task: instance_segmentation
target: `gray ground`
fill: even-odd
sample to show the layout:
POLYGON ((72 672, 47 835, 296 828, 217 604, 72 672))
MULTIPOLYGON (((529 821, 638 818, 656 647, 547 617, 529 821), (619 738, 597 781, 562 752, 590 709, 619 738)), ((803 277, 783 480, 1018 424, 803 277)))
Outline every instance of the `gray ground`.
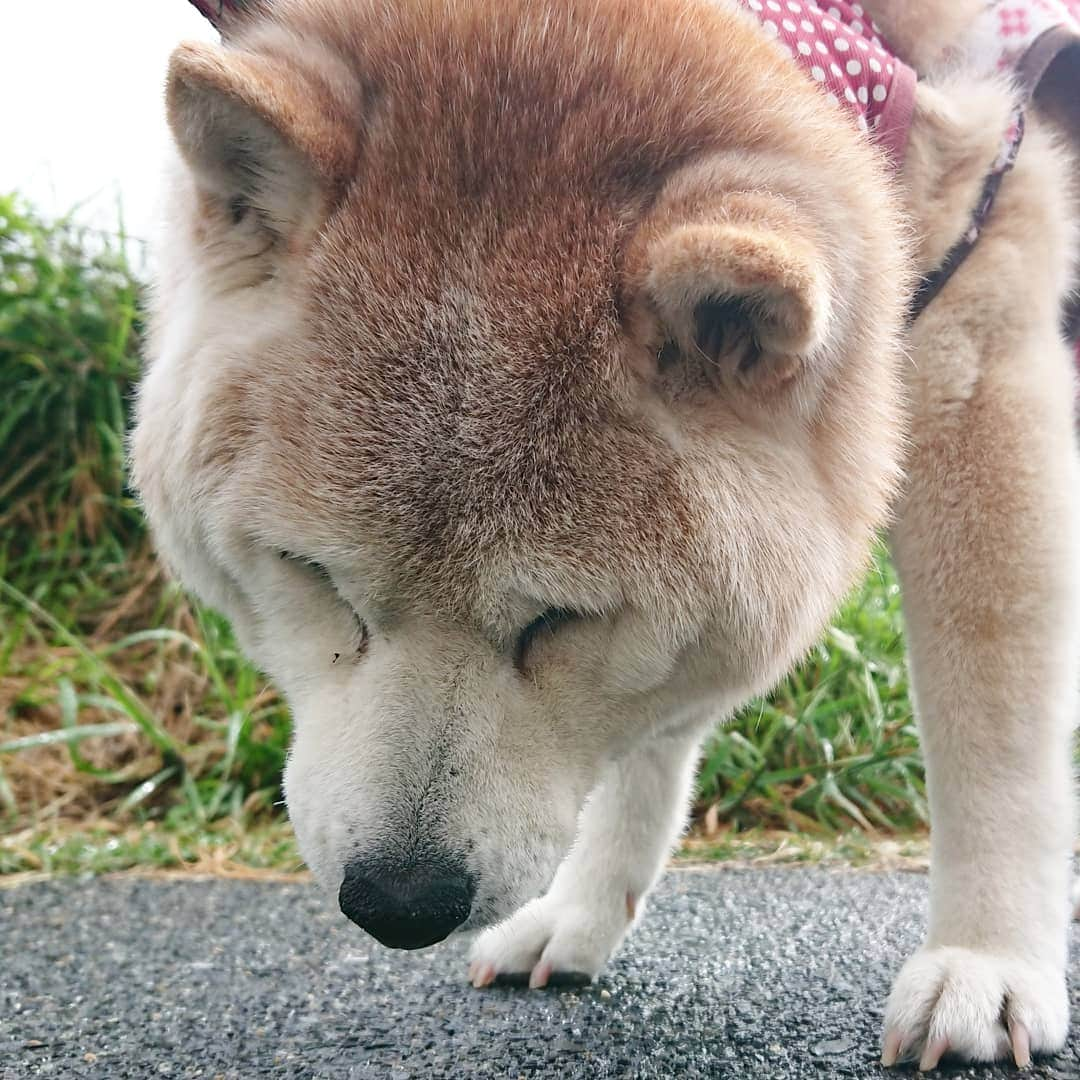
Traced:
MULTIPOLYGON (((389 953, 352 927, 310 886, 218 881, 69 880, 27 885, 0 893, 0 1076, 116 1077, 590 1077, 893 1077, 875 1064, 881 1007, 894 969, 919 939, 925 913, 926 881, 922 876, 812 871, 720 869, 671 872, 633 938, 599 983, 585 989, 542 992, 505 988, 474 992, 465 982, 466 941, 454 941, 420 954, 389 953)), ((1066 1053, 1036 1066, 1035 1075, 1080 1079, 1080 1037, 1074 1037, 1066 1053)), ((1009 1073, 969 1068, 956 1075, 990 1077, 1009 1073)), ((1074 1014, 1080 1018, 1080 978, 1073 990, 1074 1014)))

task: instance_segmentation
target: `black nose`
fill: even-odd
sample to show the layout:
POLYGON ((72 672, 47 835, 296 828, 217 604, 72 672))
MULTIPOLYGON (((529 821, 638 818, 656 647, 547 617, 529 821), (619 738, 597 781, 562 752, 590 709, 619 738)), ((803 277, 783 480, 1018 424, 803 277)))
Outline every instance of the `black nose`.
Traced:
POLYGON ((346 916, 385 946, 403 949, 421 949, 442 940, 468 918, 475 892, 474 881, 463 865, 445 858, 422 861, 406 869, 377 860, 358 858, 347 863, 339 893, 339 907, 346 916))

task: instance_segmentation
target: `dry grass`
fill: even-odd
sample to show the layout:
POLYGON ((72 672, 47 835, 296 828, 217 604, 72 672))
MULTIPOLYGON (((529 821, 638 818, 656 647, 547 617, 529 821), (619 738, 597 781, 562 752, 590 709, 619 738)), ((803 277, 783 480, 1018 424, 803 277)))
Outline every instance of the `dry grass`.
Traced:
POLYGON ((154 821, 120 823, 115 818, 103 816, 73 823, 55 820, 0 836, 0 887, 67 873, 148 873, 276 880, 308 880, 308 875, 300 859, 289 823, 273 818, 258 824, 226 818, 208 825, 176 824, 154 821))
POLYGON ((164 811, 173 803, 176 787, 188 786, 198 798, 198 781, 214 776, 229 751, 222 741, 243 739, 274 748, 256 773, 265 783, 231 795, 229 809, 251 816, 271 809, 278 798, 277 783, 286 716, 277 693, 249 668, 241 681, 231 683, 222 665, 241 663, 233 654, 209 658, 206 619, 165 579, 158 564, 147 555, 133 568, 130 588, 103 608, 94 622, 83 620, 77 639, 31 617, 0 623, 6 643, 0 677, 0 766, 4 800, 15 829, 32 822, 73 823, 114 815, 121 819, 164 811), (150 718, 151 732, 138 718, 150 718))

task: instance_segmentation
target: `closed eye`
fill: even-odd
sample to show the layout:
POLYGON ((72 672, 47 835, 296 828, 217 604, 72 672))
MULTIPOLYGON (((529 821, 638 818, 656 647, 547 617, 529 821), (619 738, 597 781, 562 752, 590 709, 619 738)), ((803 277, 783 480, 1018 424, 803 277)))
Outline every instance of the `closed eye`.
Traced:
MULTIPOLYGON (((352 660, 359 660, 367 651, 369 643, 369 631, 366 623, 354 612, 355 629, 349 655, 352 660)), ((342 657, 342 653, 335 653, 332 658, 332 663, 337 664, 342 657)))
MULTIPOLYGON (((330 587, 343 602, 348 604, 352 612, 355 625, 352 643, 349 650, 350 658, 357 659, 367 651, 370 636, 367 624, 337 588, 333 576, 326 567, 314 560, 282 550, 279 554, 281 559, 295 563, 308 570, 322 583, 330 587)), ((344 654, 339 652, 333 654, 331 662, 337 664, 344 654)))
POLYGON ((294 554, 288 551, 283 550, 279 552, 280 558, 306 568, 322 581, 335 588, 332 575, 326 567, 314 560, 304 556, 294 554))
POLYGON ((547 610, 525 627, 516 641, 514 652, 514 667, 524 673, 529 650, 536 640, 544 636, 552 636, 569 623, 580 621, 587 616, 573 610, 561 608, 552 608, 547 610))

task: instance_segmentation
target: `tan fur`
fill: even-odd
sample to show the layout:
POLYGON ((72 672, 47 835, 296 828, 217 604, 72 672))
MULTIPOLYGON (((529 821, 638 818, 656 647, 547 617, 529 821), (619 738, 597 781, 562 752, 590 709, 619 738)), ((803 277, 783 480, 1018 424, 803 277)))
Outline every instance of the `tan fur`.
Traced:
POLYGON ((985 0, 871 0, 863 5, 882 29, 891 47, 920 73, 932 72, 936 68, 947 65, 956 52, 956 45, 963 40, 966 29, 987 5, 985 0))
POLYGON ((919 87, 903 172, 905 200, 917 230, 915 260, 919 273, 928 274, 941 264, 950 248, 969 225, 972 212, 991 167, 1000 150, 1003 132, 1007 129, 1013 106, 1013 96, 1006 83, 970 78, 961 73, 919 87))
MULTIPOLYGON (((925 948, 904 965, 890 999, 885 1024, 903 1055, 917 1057, 940 1038, 959 1056, 984 1060, 1011 1055, 1022 1065, 1027 1053, 1015 1034, 1019 1024, 1035 1050, 1055 1050, 1064 1040, 1069 1017, 1064 978, 1069 910, 1068 865, 1076 824, 1069 759, 1077 689, 1080 527, 1073 358, 1060 340, 1059 320, 1075 274, 1077 146, 1057 124, 1058 110, 1029 111, 1027 135, 1014 172, 1007 177, 979 245, 914 327, 908 380, 913 448, 891 538, 905 596, 912 679, 927 764, 933 840, 931 923, 925 948)), ((924 273, 937 265, 965 228, 983 177, 996 155, 1013 101, 1008 84, 968 76, 962 68, 921 83, 903 180, 917 231, 917 263, 924 273)), ((866 5, 895 38, 928 61, 977 5, 874 0, 866 5)))
MULTIPOLYGON (((646 482, 670 451, 626 431, 628 455, 592 433, 601 404, 623 413, 643 390, 628 381, 630 355, 662 345, 662 325, 638 342, 619 338, 619 308, 648 301, 612 275, 633 231, 647 228, 658 179, 673 173, 686 220, 701 213, 691 205, 722 184, 775 185, 780 202, 765 226, 780 236, 798 205, 825 217, 809 240, 822 268, 842 257, 835 237, 857 230, 855 212, 822 195, 824 184, 791 168, 812 145, 865 192, 857 213, 887 223, 888 195, 874 161, 814 108, 814 96, 757 35, 709 4, 670 2, 647 11, 609 0, 536 13, 516 5, 407 4, 388 21, 358 4, 346 19, 334 3, 279 4, 274 22, 233 37, 228 66, 233 81, 243 79, 253 53, 276 55, 297 40, 329 43, 353 65, 360 160, 355 178, 333 177, 341 190, 302 273, 312 283, 310 329, 239 377, 248 389, 214 395, 214 409, 229 411, 205 426, 198 456, 235 462, 242 432, 256 433, 267 408, 291 429, 264 465, 287 496, 271 515, 296 546, 347 545, 373 533, 400 564, 422 558, 428 570, 411 591, 438 588, 431 601, 455 607, 469 588, 477 535, 494 545, 563 517, 560 491, 527 472, 550 464, 515 452, 526 429, 538 447, 567 445, 590 478, 571 492, 578 530, 661 565, 681 561, 656 526, 684 498, 646 482), (477 406, 491 466, 479 504, 461 505, 462 492, 478 492, 447 443, 437 461, 439 484, 414 457, 416 444, 445 442, 433 429, 446 406, 417 390, 454 382, 443 365, 452 352, 476 369, 477 406), (475 309, 447 327, 432 326, 430 314, 445 306, 448 274, 479 298, 475 309), (362 412, 379 418, 380 439, 350 436, 362 412), (483 77, 489 69, 511 71, 520 84, 496 87, 483 77), (358 489, 380 516, 374 531, 352 493, 358 489), (337 462, 343 442, 353 455, 345 489, 337 462), (715 41, 726 56, 739 55, 739 79, 717 56, 715 41), (583 508, 579 496, 599 485, 608 493, 583 508), (749 176, 743 147, 763 150, 749 176), (350 396, 328 401, 326 387, 347 385, 350 396), (564 401, 538 408, 557 386, 564 401), (365 80, 374 88, 367 111, 360 88, 365 80), (294 439, 311 451, 300 457, 288 450, 294 439), (367 369, 361 383, 341 362, 367 369), (479 336, 490 359, 472 354, 479 336), (555 418, 566 432, 543 431, 555 418), (552 358, 575 355, 570 369, 552 358)), ((845 564, 834 584, 848 581, 892 484, 889 457, 896 442, 895 396, 886 384, 857 389, 870 376, 862 356, 890 357, 901 275, 897 234, 884 229, 864 237, 865 288, 834 314, 830 352, 796 390, 813 403, 807 434, 826 462, 835 433, 850 441, 849 455, 875 463, 835 485, 823 468, 821 493, 855 514, 831 540, 845 564), (864 418, 871 401, 880 414, 869 430, 864 418)), ((204 92, 221 91, 223 58, 188 45, 173 63, 172 101, 201 74, 204 92)), ((309 87, 294 69, 295 83, 276 83, 269 103, 252 91, 244 104, 274 124, 306 113, 309 87)), ((561 529, 528 541, 549 558, 572 564, 575 549, 561 529)), ((708 418, 709 440, 739 442, 741 421, 720 407, 708 418)), ((295 150, 320 133, 305 121, 289 140, 295 150)), ((319 161, 348 163, 336 136, 319 161)), ((790 618, 777 612, 746 611, 742 618, 790 618)), ((786 594, 763 583, 752 595, 786 594)), ((717 207, 717 221, 736 211, 717 207)), ((839 270, 828 288, 842 289, 839 270)))
MULTIPOLYGON (((375 855, 399 869, 450 850, 478 883, 469 926, 520 913, 478 941, 473 977, 479 986, 501 971, 597 970, 640 909, 681 820, 697 740, 712 716, 767 688, 806 647, 865 563, 869 541, 895 505, 894 545, 905 586, 935 820, 935 906, 929 946, 900 976, 888 1020, 914 1054, 946 1028, 957 1051, 975 1058, 1002 1054, 1000 1012, 972 1027, 964 983, 976 969, 1006 983, 1037 1048, 1063 1039, 1059 1000, 1024 987, 1063 982, 1058 890, 1072 810, 1063 766, 1075 671, 1076 524, 1070 371, 1055 325, 1074 255, 1067 155, 1039 116, 979 249, 903 342, 910 265, 928 272, 963 232, 1012 105, 1008 87, 956 70, 921 85, 899 202, 882 160, 738 9, 711 0, 400 0, 284 0, 229 26, 227 48, 186 45, 173 57, 169 118, 187 168, 177 171, 133 454, 136 478, 163 553, 186 583, 229 614, 246 646, 290 694, 298 726, 286 786, 300 842, 319 880, 336 890, 350 861, 375 855), (522 629, 551 608, 580 615, 520 646, 522 629), (912 417, 905 489, 896 504, 906 404, 912 417), (959 997, 926 998, 940 974, 959 997), (1027 951, 1016 925, 1036 928, 1040 943, 1027 951)), ((945 48, 977 5, 883 1, 870 7, 913 58, 946 71, 945 48)))

